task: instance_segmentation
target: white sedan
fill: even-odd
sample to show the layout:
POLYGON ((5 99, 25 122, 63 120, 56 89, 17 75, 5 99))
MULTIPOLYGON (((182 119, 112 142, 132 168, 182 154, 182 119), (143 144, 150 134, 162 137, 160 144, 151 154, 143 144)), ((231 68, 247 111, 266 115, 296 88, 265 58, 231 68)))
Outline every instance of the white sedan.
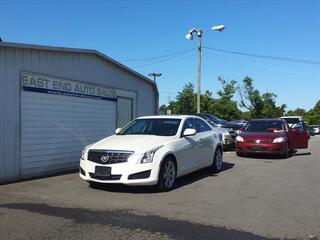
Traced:
POLYGON ((80 177, 94 186, 96 182, 103 183, 119 183, 129 185, 157 185, 160 191, 166 191, 171 190, 174 186, 176 178, 194 171, 211 166, 213 171, 218 172, 221 170, 223 161, 223 153, 222 144, 216 131, 210 125, 200 118, 196 116, 179 115, 181 116, 155 116, 141 117, 134 120, 121 129, 117 129, 115 135, 103 139, 91 145, 89 145, 83 150, 80 162, 80 177))

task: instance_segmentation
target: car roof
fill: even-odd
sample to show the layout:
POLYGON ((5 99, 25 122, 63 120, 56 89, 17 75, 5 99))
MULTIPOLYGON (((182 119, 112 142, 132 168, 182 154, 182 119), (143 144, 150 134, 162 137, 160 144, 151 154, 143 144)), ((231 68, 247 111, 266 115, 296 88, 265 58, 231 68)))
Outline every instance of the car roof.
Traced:
POLYGON ((302 116, 283 116, 281 117, 282 119, 289 118, 298 118, 302 119, 302 116))
POLYGON ((282 119, 268 118, 262 118, 260 119, 253 119, 250 121, 272 121, 275 122, 273 121, 280 122, 284 122, 284 120, 282 119))
POLYGON ((179 119, 183 120, 190 117, 195 118, 203 119, 194 115, 152 115, 150 116, 143 116, 136 118, 139 119, 179 119))

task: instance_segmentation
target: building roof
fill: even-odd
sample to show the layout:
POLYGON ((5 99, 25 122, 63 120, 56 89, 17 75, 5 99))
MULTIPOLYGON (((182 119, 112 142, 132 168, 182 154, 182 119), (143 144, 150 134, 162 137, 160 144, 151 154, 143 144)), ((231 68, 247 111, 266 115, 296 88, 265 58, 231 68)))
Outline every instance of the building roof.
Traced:
POLYGON ((156 91, 158 92, 157 86, 155 82, 143 75, 130 68, 115 60, 100 52, 96 50, 90 49, 69 48, 63 47, 50 46, 40 45, 29 44, 10 42, 0 42, 0 47, 21 48, 52 51, 68 52, 73 53, 78 53, 93 54, 98 56, 109 62, 110 62, 116 65, 126 71, 147 82, 151 84, 155 87, 156 91))

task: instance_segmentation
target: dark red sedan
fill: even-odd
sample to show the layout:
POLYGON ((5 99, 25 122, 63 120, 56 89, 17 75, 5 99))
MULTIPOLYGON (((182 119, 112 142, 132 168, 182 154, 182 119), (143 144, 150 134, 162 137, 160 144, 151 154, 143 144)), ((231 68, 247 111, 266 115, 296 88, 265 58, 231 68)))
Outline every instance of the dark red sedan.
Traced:
POLYGON ((268 154, 279 155, 285 158, 289 157, 291 150, 296 149, 308 148, 308 137, 307 133, 302 124, 296 124, 290 128, 285 120, 281 119, 256 119, 250 121, 244 128, 240 134, 236 138, 236 152, 238 156, 243 156, 243 155, 252 153, 257 154, 268 154))

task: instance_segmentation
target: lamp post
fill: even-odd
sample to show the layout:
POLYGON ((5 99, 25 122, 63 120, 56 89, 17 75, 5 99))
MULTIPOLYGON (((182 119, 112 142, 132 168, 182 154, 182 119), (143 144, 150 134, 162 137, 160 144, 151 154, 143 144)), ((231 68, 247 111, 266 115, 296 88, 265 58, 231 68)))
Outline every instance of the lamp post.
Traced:
MULTIPOLYGON (((197 33, 196 34, 198 38, 197 51, 197 113, 200 113, 200 93, 201 71, 201 60, 202 38, 202 32, 204 32, 200 29, 198 29, 192 28, 187 34, 185 37, 189 40, 193 40, 193 33, 197 33)), ((217 31, 222 31, 226 28, 225 27, 224 25, 216 25, 218 26, 214 26, 210 29, 217 31)))
POLYGON ((160 73, 153 72, 153 73, 148 74, 148 76, 153 76, 153 79, 156 84, 156 77, 159 77, 163 75, 160 73))
POLYGON ((159 102, 159 94, 156 81, 156 78, 162 76, 162 74, 161 73, 153 72, 154 73, 149 73, 148 76, 153 76, 153 79, 155 84, 156 94, 156 98, 157 100, 155 102, 155 112, 156 116, 158 114, 159 102))

